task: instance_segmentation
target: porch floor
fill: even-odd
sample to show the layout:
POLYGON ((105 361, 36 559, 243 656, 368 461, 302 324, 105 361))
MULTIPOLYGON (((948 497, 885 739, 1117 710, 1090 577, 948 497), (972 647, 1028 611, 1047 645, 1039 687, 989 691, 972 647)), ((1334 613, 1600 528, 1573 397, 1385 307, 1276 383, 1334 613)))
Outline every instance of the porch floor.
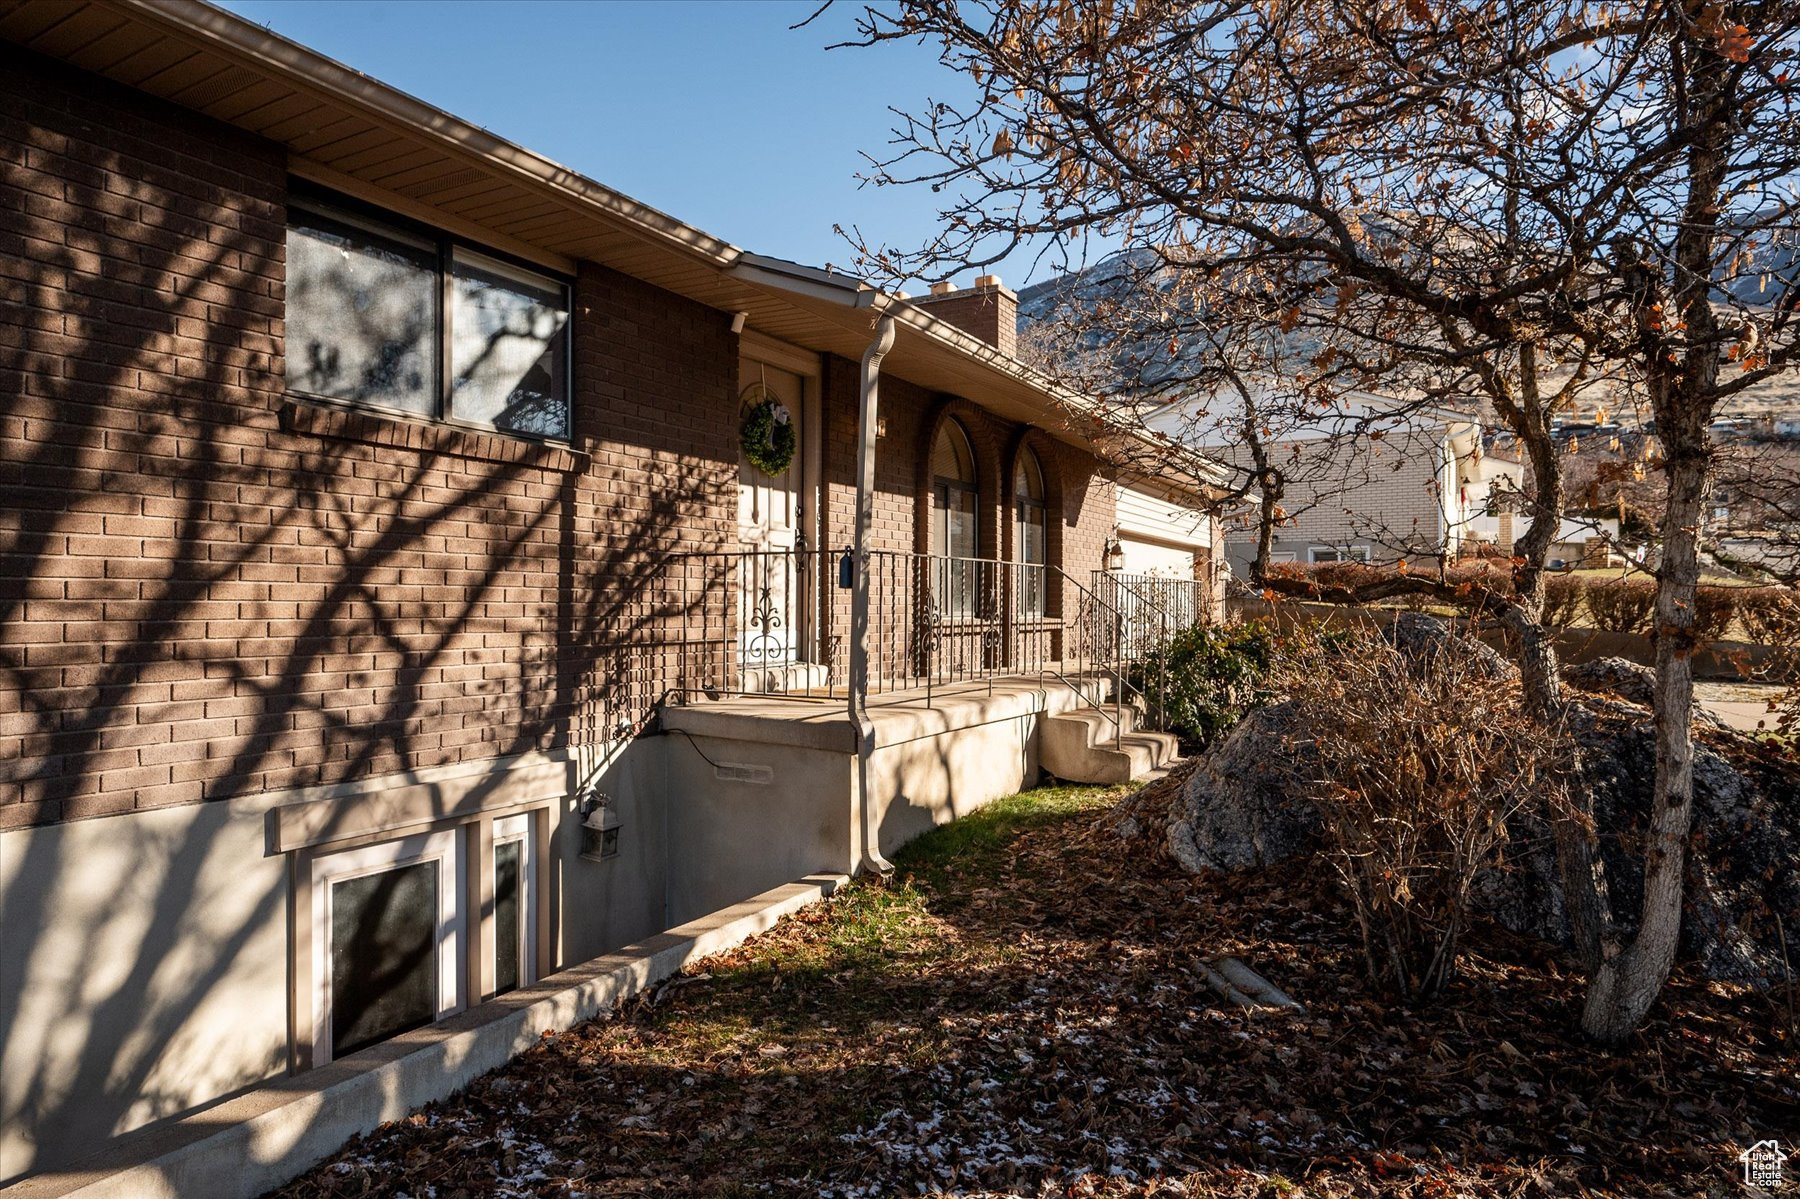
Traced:
MULTIPOLYGON (((867 714, 878 748, 1029 714, 1056 715, 1111 699, 1111 679, 1095 673, 1041 674, 1033 672, 895 690, 869 696, 867 714)), ((854 753, 857 745, 842 689, 836 693, 746 694, 665 706, 662 716, 663 728, 701 736, 854 753)))

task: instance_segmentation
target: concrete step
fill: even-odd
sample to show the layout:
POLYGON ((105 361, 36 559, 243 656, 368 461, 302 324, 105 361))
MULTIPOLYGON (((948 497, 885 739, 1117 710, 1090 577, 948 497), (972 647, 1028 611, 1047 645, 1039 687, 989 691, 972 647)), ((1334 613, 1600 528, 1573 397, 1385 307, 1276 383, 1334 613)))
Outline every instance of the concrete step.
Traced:
POLYGON ((1130 781, 1140 779, 1150 773, 1164 769, 1179 759, 1179 738, 1171 733, 1139 730, 1119 738, 1110 745, 1113 750, 1124 753, 1131 758, 1132 767, 1129 777, 1130 781))
POLYGON ((1119 710, 1109 705, 1104 708, 1086 707, 1043 718, 1040 724, 1040 764, 1043 770, 1058 778, 1073 782, 1108 784, 1130 781, 1165 767, 1178 758, 1179 740, 1170 734, 1139 730, 1140 713, 1128 705, 1119 710))

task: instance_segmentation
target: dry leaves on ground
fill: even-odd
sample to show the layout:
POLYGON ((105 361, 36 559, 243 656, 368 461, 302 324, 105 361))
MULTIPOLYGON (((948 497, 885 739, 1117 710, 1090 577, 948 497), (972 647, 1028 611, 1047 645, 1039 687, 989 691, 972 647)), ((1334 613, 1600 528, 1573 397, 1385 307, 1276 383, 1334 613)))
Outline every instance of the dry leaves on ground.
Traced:
POLYGON ((1759 1138, 1800 1136, 1800 1089, 1778 1038, 1785 1018, 1769 998, 1679 976, 1631 1048, 1613 1055, 1584 1046, 1571 1031, 1582 988, 1547 948, 1478 929, 1465 972, 1441 1003, 1418 1011, 1385 1007, 1367 992, 1352 918, 1319 869, 1305 865, 1201 884, 1146 858, 1113 833, 1115 792, 1066 789, 1021 797, 941 832, 904 857, 897 882, 857 886, 630 1003, 616 1016, 555 1035, 453 1099, 365 1137, 279 1193, 287 1199, 371 1195, 474 1199, 481 1196, 812 1194, 843 1197, 911 1194, 1261 1197, 1642 1196, 1738 1195, 1736 1154, 1759 1138), (1306 1006, 1305 1013, 1250 1012, 1216 1005, 1197 965, 1227 952, 1250 961, 1306 1006))

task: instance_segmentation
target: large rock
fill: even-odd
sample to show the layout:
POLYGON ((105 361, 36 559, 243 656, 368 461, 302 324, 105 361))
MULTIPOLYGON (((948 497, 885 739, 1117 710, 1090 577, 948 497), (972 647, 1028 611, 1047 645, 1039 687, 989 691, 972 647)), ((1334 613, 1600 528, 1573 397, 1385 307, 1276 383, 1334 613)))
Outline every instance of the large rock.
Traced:
POLYGON ((1564 667, 1561 673, 1564 681, 1583 691, 1613 695, 1628 702, 1649 708, 1653 701, 1655 673, 1652 668, 1618 657, 1605 657, 1564 667))
MULTIPOLYGON (((1793 756, 1724 729, 1706 729, 1696 749, 1692 848, 1681 951, 1713 977, 1771 986, 1784 978, 1776 914, 1788 929, 1791 962, 1800 948, 1800 764, 1793 756)), ((1321 824, 1302 782, 1317 773, 1306 729, 1327 716, 1292 701, 1253 711, 1199 760, 1178 786, 1161 791, 1150 801, 1164 811, 1153 817, 1141 812, 1130 822, 1149 836, 1163 831, 1170 855, 1188 871, 1200 874, 1251 868, 1321 850, 1321 824)), ((1635 927, 1642 896, 1642 848, 1654 774, 1654 729, 1647 709, 1607 695, 1591 694, 1574 698, 1571 729, 1580 745, 1615 916, 1628 934, 1635 927)), ((1502 862, 1478 880, 1479 909, 1514 931, 1565 944, 1570 935, 1550 830, 1539 815, 1515 820, 1502 862)), ((1442 652, 1449 643, 1412 622, 1409 644, 1420 653, 1442 652)))
MULTIPOLYGON (((1583 692, 1614 697, 1648 711, 1653 707, 1655 672, 1652 668, 1620 657, 1605 657, 1564 667, 1560 674, 1565 683, 1583 692)), ((1714 729, 1726 729, 1731 726, 1696 702, 1692 709, 1694 721, 1699 725, 1714 729)))
POLYGON ((1167 850, 1184 868, 1194 873, 1239 869, 1279 861, 1313 847, 1320 828, 1318 812, 1304 797, 1301 782, 1317 770, 1305 732, 1307 714, 1300 704, 1289 702, 1258 709, 1247 715, 1199 761, 1174 799, 1167 824, 1167 850))
POLYGON ((1518 667, 1493 648, 1478 640, 1460 634, 1445 620, 1422 613, 1403 612, 1384 629, 1383 636, 1405 658, 1413 663, 1426 664, 1439 654, 1448 651, 1465 660, 1482 676, 1497 679, 1518 679, 1518 667))

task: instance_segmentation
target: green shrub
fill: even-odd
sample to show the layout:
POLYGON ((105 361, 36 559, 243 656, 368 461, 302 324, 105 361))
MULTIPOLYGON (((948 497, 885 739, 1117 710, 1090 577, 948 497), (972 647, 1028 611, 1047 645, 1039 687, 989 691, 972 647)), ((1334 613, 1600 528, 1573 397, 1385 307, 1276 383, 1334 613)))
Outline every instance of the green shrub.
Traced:
POLYGON ((1226 626, 1197 625, 1180 633, 1132 667, 1130 681, 1144 695, 1152 713, 1161 713, 1164 727, 1194 745, 1204 749, 1251 710, 1271 700, 1268 675, 1279 647, 1274 631, 1258 622, 1226 626))
POLYGON ((1621 579, 1593 582, 1587 589, 1587 605, 1596 627, 1602 630, 1623 633, 1638 633, 1647 631, 1655 601, 1655 585, 1647 580, 1621 579))

